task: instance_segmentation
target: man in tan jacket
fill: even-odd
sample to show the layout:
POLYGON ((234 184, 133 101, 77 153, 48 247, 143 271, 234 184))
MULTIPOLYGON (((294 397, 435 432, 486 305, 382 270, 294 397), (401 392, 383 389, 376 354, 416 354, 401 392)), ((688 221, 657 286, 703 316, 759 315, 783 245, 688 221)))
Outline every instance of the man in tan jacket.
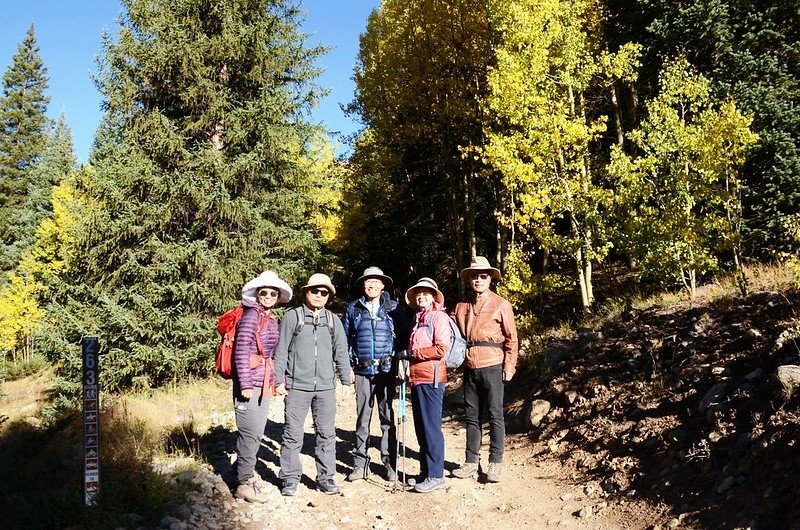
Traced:
POLYGON ((461 271, 461 278, 470 283, 471 291, 468 301, 457 303, 453 317, 467 342, 467 351, 463 386, 466 406, 466 448, 465 463, 452 472, 455 478, 478 477, 482 432, 480 411, 485 409, 488 413, 490 445, 487 482, 499 482, 502 469, 505 431, 503 403, 505 383, 511 380, 515 372, 518 354, 518 341, 512 306, 509 302, 490 290, 491 279, 500 279, 500 270, 492 267, 484 256, 474 256, 470 266, 461 271))

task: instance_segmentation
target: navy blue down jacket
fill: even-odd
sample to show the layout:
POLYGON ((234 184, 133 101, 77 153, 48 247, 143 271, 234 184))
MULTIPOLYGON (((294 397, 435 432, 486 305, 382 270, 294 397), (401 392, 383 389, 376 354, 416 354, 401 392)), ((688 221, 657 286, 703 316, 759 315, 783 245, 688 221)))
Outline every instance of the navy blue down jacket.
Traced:
POLYGON ((357 375, 371 376, 381 372, 387 373, 393 370, 393 356, 395 349, 396 330, 395 325, 401 321, 401 316, 397 301, 391 299, 388 293, 382 292, 380 298, 380 304, 376 317, 372 318, 366 304, 366 299, 362 297, 349 303, 346 309, 343 321, 344 330, 347 339, 351 365, 357 375))

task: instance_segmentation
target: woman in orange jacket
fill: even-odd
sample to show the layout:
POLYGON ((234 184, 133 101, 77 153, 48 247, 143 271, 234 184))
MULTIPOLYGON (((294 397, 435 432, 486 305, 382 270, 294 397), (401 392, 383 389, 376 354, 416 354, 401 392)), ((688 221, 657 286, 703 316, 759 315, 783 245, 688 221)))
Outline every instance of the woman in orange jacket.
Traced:
POLYGON ((425 493, 444 488, 444 438, 441 427, 444 392, 447 379, 445 357, 451 342, 451 332, 444 306, 444 298, 435 281, 425 276, 405 292, 406 303, 416 311, 414 327, 410 337, 408 350, 399 353, 400 359, 408 359, 410 363, 409 377, 414 425, 420 448, 420 476, 414 487, 415 491, 425 493))

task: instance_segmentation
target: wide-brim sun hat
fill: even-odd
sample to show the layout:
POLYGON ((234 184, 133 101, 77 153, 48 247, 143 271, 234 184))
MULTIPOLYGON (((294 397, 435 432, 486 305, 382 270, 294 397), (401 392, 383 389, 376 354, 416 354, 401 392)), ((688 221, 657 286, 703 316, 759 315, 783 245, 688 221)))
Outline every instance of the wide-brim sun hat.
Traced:
POLYGON ((375 266, 371 266, 364 270, 363 275, 356 280, 356 285, 362 284, 366 279, 374 278, 379 279, 383 282, 385 287, 388 288, 393 284, 393 279, 383 273, 382 269, 375 266))
POLYGON ((434 302, 443 305, 444 303, 444 297, 441 291, 439 290, 436 282, 430 278, 426 277, 422 277, 417 282, 417 283, 408 289, 405 294, 405 298, 406 304, 413 308, 417 309, 417 304, 415 298, 416 297, 415 290, 421 288, 426 288, 434 291, 434 302))
POLYGON ((480 256, 474 256, 471 261, 470 267, 463 269, 460 274, 461 280, 469 280, 470 273, 477 272, 488 272, 491 276, 492 279, 500 279, 501 275, 500 270, 491 266, 487 258, 480 256))
POLYGON ((333 296, 336 292, 331 280, 328 275, 321 273, 313 273, 306 284, 300 288, 304 291, 307 289, 314 287, 326 287, 330 291, 333 296))
POLYGON ((293 292, 290 286, 273 271, 269 270, 263 272, 257 277, 247 282, 242 288, 242 298, 256 303, 256 297, 258 290, 264 287, 270 287, 279 290, 278 303, 288 303, 292 297, 293 292))

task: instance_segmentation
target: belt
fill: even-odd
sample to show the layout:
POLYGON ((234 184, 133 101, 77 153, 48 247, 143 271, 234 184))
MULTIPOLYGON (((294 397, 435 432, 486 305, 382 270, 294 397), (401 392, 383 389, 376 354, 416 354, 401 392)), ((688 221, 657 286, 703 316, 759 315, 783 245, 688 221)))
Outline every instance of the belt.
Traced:
POLYGON ((479 347, 477 346, 486 347, 492 347, 500 349, 503 349, 504 346, 503 343, 499 343, 486 341, 467 341, 467 347, 471 348, 472 347, 479 347))

